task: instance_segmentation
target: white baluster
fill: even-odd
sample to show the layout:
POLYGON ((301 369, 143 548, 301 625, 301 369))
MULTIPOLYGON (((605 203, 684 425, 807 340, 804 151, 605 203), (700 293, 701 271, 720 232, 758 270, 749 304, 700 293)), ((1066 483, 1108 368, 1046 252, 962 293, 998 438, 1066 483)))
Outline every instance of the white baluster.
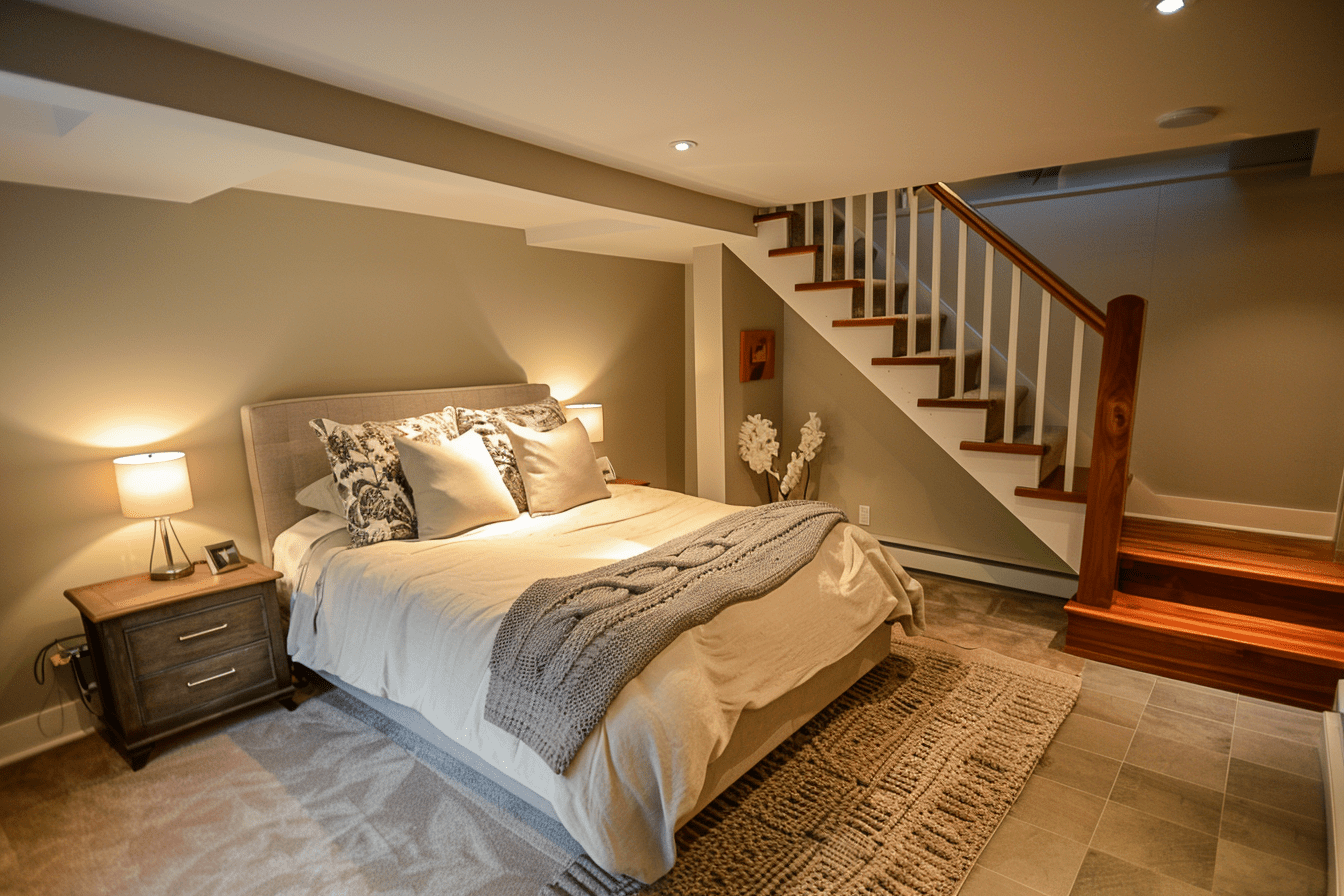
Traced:
POLYGON ((941 275, 942 263, 942 231, 941 227, 942 205, 940 200, 935 199, 932 218, 933 233, 931 273, 931 329, 930 351, 936 355, 940 348, 941 275))
POLYGON ((959 398, 963 398, 965 389, 965 334, 966 324, 965 315, 968 227, 965 221, 960 221, 958 241, 958 279, 956 313, 956 335, 955 380, 954 395, 959 398))
POLYGON ((874 194, 865 194, 865 217, 864 264, 865 275, 864 290, 864 317, 871 318, 874 314, 873 304, 874 294, 875 249, 874 244, 874 210, 875 198, 874 194))
MULTIPOLYGON (((1008 352, 1006 362, 1006 394, 1004 443, 1009 444, 1015 442, 1016 404, 1015 396, 1019 327, 1021 280, 1021 270, 1013 264, 1011 283, 1008 352)), ((1037 395, 1038 403, 1041 396, 1037 395)))
POLYGON ((988 400, 990 396, 992 343, 993 305, 993 282, 995 249, 986 242, 983 309, 983 319, 980 396, 982 400, 988 400))
POLYGON ((907 199, 909 207, 909 252, 907 306, 907 357, 913 357, 916 353, 916 324, 918 301, 918 279, 917 275, 918 265, 917 243, 918 233, 918 205, 914 187, 907 187, 907 199))
POLYGON ((1082 368, 1082 358, 1084 335, 1084 323, 1081 317, 1075 317, 1067 431, 1064 486, 1065 491, 1073 491, 1077 449, 1077 435, 1082 368))
POLYGON ((804 239, 803 241, 805 245, 815 245, 814 218, 814 203, 810 201, 805 204, 804 231, 804 239))
POLYGON ((1041 313, 1040 333, 1038 347, 1038 359, 1033 443, 1039 445, 1043 444, 1043 428, 1046 402, 1045 398, 1050 321, 1051 313, 1051 296, 1043 287, 1042 292, 1040 315, 1041 313))
POLYGON ((894 259, 896 248, 895 238, 897 194, 896 190, 892 189, 887 192, 886 212, 885 247, 886 296, 884 314, 893 316, 897 313, 894 297, 896 281, 894 259))
POLYGON ((822 260, 822 281, 829 281, 833 279, 832 273, 834 234, 834 213, 833 200, 827 199, 824 204, 822 260))
POLYGON ((855 197, 848 195, 845 199, 845 228, 844 275, 843 279, 850 280, 854 279, 854 257, 856 232, 858 225, 855 203, 855 197))

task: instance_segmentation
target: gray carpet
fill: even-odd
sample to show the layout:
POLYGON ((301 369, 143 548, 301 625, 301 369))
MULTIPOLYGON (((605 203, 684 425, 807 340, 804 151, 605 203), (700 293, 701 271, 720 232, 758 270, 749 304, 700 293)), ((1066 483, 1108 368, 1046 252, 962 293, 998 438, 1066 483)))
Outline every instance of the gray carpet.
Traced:
MULTIPOLYGON (((0 891, 22 894, 443 894, 535 895, 586 881, 577 846, 558 825, 438 750, 336 690, 304 701, 294 713, 272 706, 170 743, 136 774, 98 737, 84 738, 0 771, 0 891)), ((967 872, 1074 699, 1078 680, 980 652, 964 657, 898 640, 895 657, 749 776, 681 832, 678 867, 650 893, 942 893, 967 872)))

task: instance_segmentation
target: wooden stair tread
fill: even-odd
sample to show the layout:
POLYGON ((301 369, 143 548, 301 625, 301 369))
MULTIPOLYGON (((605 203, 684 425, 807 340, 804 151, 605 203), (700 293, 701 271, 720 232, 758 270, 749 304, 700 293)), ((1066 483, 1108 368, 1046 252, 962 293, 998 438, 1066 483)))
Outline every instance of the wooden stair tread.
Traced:
POLYGON ((1344 565, 1333 562, 1333 544, 1328 541, 1225 529, 1209 526, 1144 519, 1126 516, 1123 523, 1119 548, 1121 558, 1268 582, 1305 586, 1344 594, 1344 565))
POLYGON ((1087 485, 1091 469, 1084 467, 1075 467, 1074 486, 1070 491, 1064 491, 1064 466, 1057 467, 1036 488, 1019 486, 1015 490, 1015 495, 1019 496, 1070 503, 1087 504, 1087 485))
POLYGON ((818 245, 801 245, 772 249, 768 251, 768 257, 775 257, 799 255, 811 254, 817 252, 822 248, 818 245))
MULTIPOLYGON (((837 319, 832 321, 832 327, 862 327, 893 326, 899 323, 904 323, 908 321, 908 315, 900 314, 859 318, 837 319)), ((926 313, 916 315, 916 325, 927 323, 931 320, 931 315, 926 313)), ((945 313, 942 317, 946 317, 945 313)))
POLYGON ((1265 654, 1292 659, 1305 659, 1334 668, 1344 669, 1344 641, 1337 632, 1281 621, 1267 619, 1133 595, 1116 591, 1109 609, 1071 601, 1065 607, 1069 614, 1117 623, 1129 627, 1162 634, 1176 633, 1197 639, 1252 647, 1265 654))
POLYGON ((777 212, 758 214, 753 216, 753 223, 758 224, 774 220, 789 219, 797 213, 790 211, 781 211, 777 212))
POLYGON ((1005 443, 1001 441, 991 442, 963 441, 960 447, 965 450, 1045 456, 1050 449, 1061 443, 1067 436, 1067 428, 1047 425, 1042 427, 1042 444, 1038 445, 1029 442, 1035 428, 1031 426, 1018 426, 1015 431, 1015 442, 1005 443))
MULTIPOLYGON (((819 281, 815 282, 811 281, 796 284, 795 291, 808 291, 832 289, 846 289, 863 288, 865 281, 861 279, 819 281)), ((879 281, 874 281, 876 286, 879 281)))
MULTIPOLYGON (((918 399, 917 406, 932 408, 938 407, 955 408, 988 409, 991 405, 1004 403, 1006 394, 1005 390, 1000 388, 990 389, 989 396, 985 398, 979 397, 979 390, 974 390, 978 393, 976 398, 938 398, 934 399, 924 398, 918 399)), ((1018 404, 1024 401, 1029 392, 1027 386, 1018 385, 1016 388, 1018 404)))

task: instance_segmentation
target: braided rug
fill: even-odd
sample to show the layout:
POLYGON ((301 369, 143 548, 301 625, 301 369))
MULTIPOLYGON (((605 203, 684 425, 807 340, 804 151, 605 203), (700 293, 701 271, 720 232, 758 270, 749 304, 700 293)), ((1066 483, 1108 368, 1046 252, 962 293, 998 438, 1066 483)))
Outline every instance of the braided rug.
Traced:
POLYGON ((674 896, 752 894, 922 894, 954 894, 1018 794, 1078 695, 1079 680, 979 651, 968 657, 898 639, 891 655, 725 792, 677 833, 678 858, 671 872, 651 885, 608 874, 581 855, 540 896, 674 896))

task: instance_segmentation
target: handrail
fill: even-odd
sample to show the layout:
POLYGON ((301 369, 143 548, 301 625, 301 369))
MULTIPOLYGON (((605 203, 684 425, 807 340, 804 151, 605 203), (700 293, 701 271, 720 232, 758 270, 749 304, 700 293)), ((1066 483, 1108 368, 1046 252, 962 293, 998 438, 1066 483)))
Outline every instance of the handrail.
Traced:
POLYGON ((927 191, 997 250, 1095 331, 1104 336, 1106 327, 1106 314, 1080 294, 1051 270, 999 229, 981 216, 945 184, 940 182, 923 186, 927 191))

